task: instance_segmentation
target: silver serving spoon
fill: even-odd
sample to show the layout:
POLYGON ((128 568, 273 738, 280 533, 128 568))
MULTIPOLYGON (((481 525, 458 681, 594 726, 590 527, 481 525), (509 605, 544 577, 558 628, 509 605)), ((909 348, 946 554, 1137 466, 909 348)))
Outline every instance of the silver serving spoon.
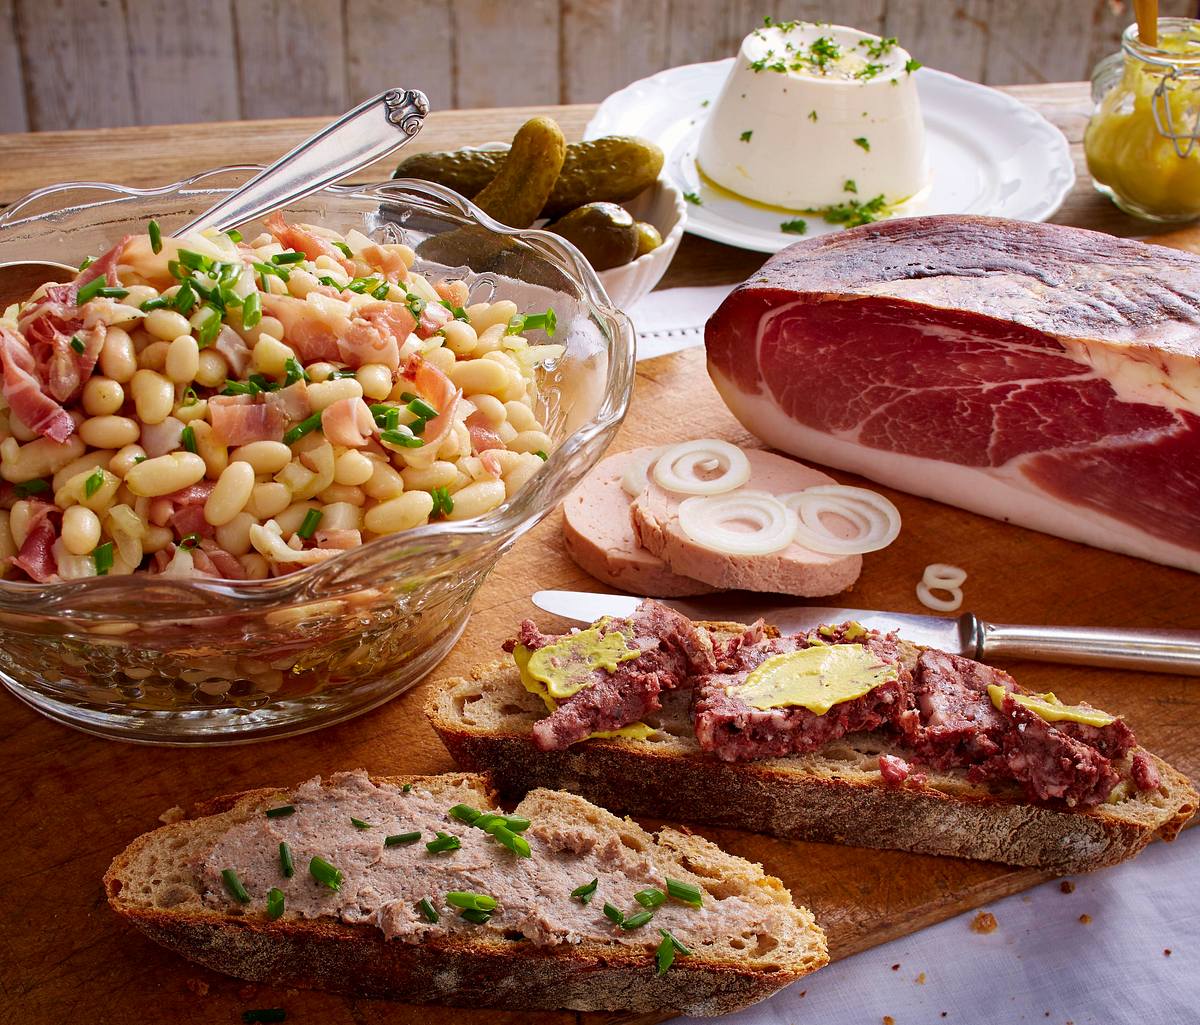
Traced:
MULTIPOLYGON (((418 90, 390 89, 358 105, 300 144, 196 218, 171 230, 171 235, 211 228, 224 232, 261 217, 316 192, 383 158, 418 134, 429 108, 428 98, 418 90)), ((57 262, 24 260, 0 263, 0 305, 25 297, 45 282, 63 280, 64 271, 70 280, 78 274, 78 268, 57 262)))

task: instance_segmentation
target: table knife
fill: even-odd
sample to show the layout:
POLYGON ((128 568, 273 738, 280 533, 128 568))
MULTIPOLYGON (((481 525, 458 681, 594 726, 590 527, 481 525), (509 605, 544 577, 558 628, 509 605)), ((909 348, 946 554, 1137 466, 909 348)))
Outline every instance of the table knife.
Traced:
MULTIPOLYGON (((894 630, 908 641, 982 661, 1022 659, 1200 676, 1200 631, 1133 628, 1013 625, 987 623, 971 613, 948 617, 868 610, 797 605, 785 597, 728 593, 689 599, 663 599, 663 603, 694 619, 749 623, 761 617, 785 633, 803 632, 824 624, 854 620, 884 633, 894 630)), ((624 595, 558 590, 536 591, 531 600, 538 608, 565 618, 589 623, 605 615, 628 616, 643 599, 624 595)))

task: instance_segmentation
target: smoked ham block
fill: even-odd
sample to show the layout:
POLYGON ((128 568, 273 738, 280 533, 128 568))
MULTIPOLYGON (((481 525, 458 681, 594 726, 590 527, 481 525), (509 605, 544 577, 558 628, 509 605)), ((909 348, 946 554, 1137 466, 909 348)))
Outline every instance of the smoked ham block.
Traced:
POLYGON ((891 486, 1054 535, 1200 572, 1200 256, 1069 227, 977 217, 939 216, 899 219, 798 242, 776 255, 725 300, 706 325, 707 364, 716 387, 739 420, 769 445, 814 462, 843 468, 891 486))

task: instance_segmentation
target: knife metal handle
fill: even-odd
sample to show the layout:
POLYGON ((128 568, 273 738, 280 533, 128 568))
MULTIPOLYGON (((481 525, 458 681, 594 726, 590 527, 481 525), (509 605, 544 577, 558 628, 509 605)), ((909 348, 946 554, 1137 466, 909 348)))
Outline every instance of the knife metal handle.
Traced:
POLYGON ((975 619, 972 632, 978 659, 1009 658, 1025 658, 1043 661, 1191 675, 1200 675, 1200 631, 1011 625, 991 624, 975 619))

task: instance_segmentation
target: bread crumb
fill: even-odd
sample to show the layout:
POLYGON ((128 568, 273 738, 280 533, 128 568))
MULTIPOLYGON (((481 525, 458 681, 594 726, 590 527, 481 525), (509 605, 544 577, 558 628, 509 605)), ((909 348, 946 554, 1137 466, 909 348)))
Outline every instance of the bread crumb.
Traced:
POLYGON ((997 920, 993 914, 989 912, 979 912, 974 917, 970 925, 971 930, 977 933, 983 934, 987 934, 995 931, 998 926, 997 920))
POLYGON ((926 981, 926 975, 924 972, 920 972, 916 978, 915 982, 919 985, 924 985, 926 981))
POLYGON ((1078 920, 1082 924, 1087 925, 1092 922, 1092 917, 1088 914, 1084 914, 1080 915, 1078 920))
POLYGON ((1060 889, 1062 893, 1067 894, 1074 893, 1076 887, 1072 880, 1063 880, 1060 884, 1060 889))
POLYGON ((882 1019, 882 1025, 895 1025, 893 1017, 889 1015, 884 1015, 882 1019))
POLYGON ((1170 957, 1173 951, 1169 948, 1164 948, 1163 953, 1164 957, 1170 957))
POLYGON ((899 963, 898 963, 891 965, 891 970, 895 972, 899 970, 901 966, 899 963))
POLYGON ((193 977, 189 977, 185 981, 186 988, 196 996, 203 997, 208 995, 210 987, 209 983, 201 979, 193 977))
POLYGON ((799 997, 802 998, 806 996, 806 990, 801 990, 799 993, 799 997))
POLYGON ((185 813, 183 808, 179 806, 175 806, 163 812, 159 817, 159 821, 165 824, 174 824, 182 821, 185 817, 185 813))

